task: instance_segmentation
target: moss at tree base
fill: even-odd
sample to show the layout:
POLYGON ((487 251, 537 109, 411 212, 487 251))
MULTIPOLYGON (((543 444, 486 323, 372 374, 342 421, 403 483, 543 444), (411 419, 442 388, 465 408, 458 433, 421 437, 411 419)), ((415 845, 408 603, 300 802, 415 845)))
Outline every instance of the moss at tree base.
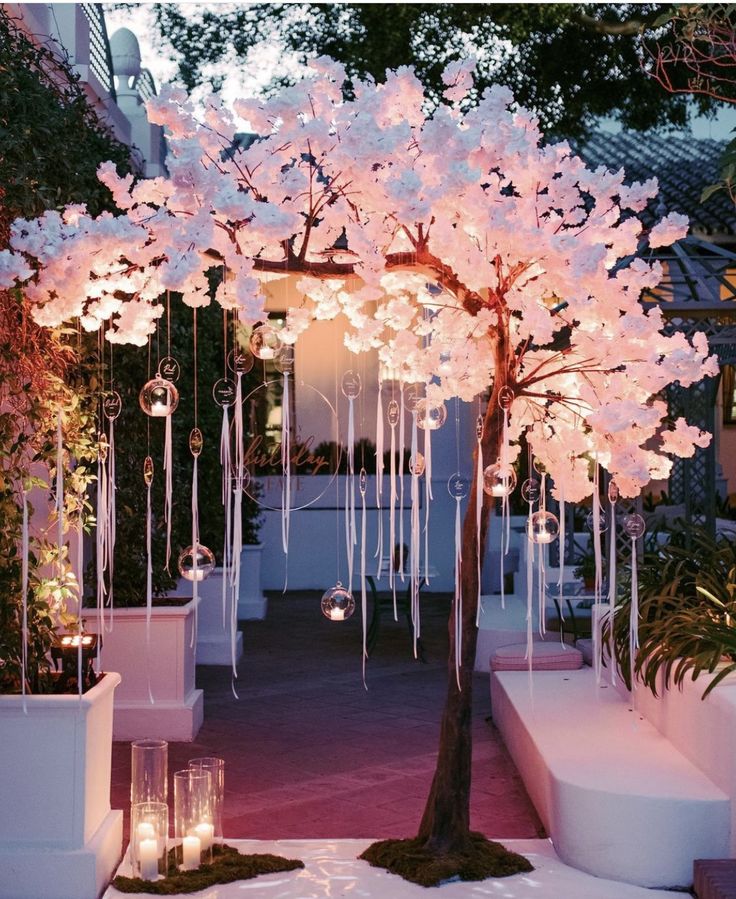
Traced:
POLYGON ((140 893, 164 895, 174 895, 184 893, 192 893, 214 885, 249 879, 265 874, 296 870, 304 867, 304 862, 268 854, 241 854, 232 846, 215 847, 213 863, 193 871, 176 871, 173 865, 173 850, 168 854, 172 872, 165 878, 155 881, 148 881, 137 878, 118 876, 113 880, 113 886, 121 893, 140 893))
POLYGON ((448 880, 477 881, 493 877, 504 877, 533 870, 531 863, 521 855, 508 851, 500 844, 486 839, 482 834, 471 832, 465 849, 440 855, 426 848, 420 838, 384 840, 372 844, 360 857, 374 866, 384 868, 408 881, 427 887, 436 886, 448 880))

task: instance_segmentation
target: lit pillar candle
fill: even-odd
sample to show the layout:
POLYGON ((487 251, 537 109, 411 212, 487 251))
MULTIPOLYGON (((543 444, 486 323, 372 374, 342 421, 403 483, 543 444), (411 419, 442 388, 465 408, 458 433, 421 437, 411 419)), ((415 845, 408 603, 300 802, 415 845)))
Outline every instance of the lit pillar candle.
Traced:
POLYGON ((195 827, 195 832, 200 841, 202 851, 207 851, 212 846, 214 835, 214 825, 207 822, 203 822, 195 827))
POLYGON ((156 835, 155 829, 153 823, 149 822, 140 822, 137 826, 137 837, 139 842, 143 840, 155 839, 156 835))
POLYGON ((197 836, 185 836, 182 841, 183 859, 182 870, 195 870, 200 866, 201 860, 201 839, 197 836))
POLYGON ((140 871, 140 876, 143 880, 152 881, 157 879, 159 873, 158 862, 158 841, 154 838, 146 838, 140 840, 138 846, 138 856, 140 871))

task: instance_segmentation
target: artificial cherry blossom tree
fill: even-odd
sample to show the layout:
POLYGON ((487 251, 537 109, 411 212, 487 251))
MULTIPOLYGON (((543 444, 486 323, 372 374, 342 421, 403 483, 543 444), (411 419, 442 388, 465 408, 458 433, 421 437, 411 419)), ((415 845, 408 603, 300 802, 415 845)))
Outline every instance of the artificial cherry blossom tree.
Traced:
MULTIPOLYGON (((465 102, 472 83, 472 63, 455 63, 445 71, 445 103, 427 115, 423 89, 410 68, 387 73, 385 83, 357 82, 352 101, 343 100, 343 69, 323 58, 313 62, 313 75, 269 100, 243 99, 233 112, 260 135, 246 150, 233 141, 238 120, 214 98, 199 121, 184 92, 169 90, 148 102, 149 117, 169 130, 169 178, 140 181, 118 177, 111 164, 99 171, 122 213, 91 218, 81 206, 14 224, 10 251, 0 253, 0 283, 20 279, 37 322, 51 326, 77 317, 86 329, 105 327, 108 341, 145 344, 163 310, 161 296, 175 290, 190 307, 211 302, 207 271, 217 267, 224 274, 213 298, 249 324, 264 319, 263 279, 294 273, 298 297, 288 312, 283 339, 293 344, 314 319, 345 316, 345 344, 356 353, 376 349, 386 376, 424 385, 431 401, 487 396, 482 433, 482 465, 495 462, 501 450, 504 415, 498 397, 506 387, 512 392, 507 435, 516 450, 522 432, 553 479, 556 496, 578 502, 592 493, 594 462, 610 471, 624 496, 635 496, 651 479, 668 477, 672 455, 688 456, 710 439, 681 419, 669 421, 662 391, 676 380, 684 387, 718 371, 703 336, 663 335, 660 311, 643 309, 638 298, 662 278, 660 266, 634 258, 638 249, 670 244, 686 232, 686 219, 673 213, 646 233, 636 215, 656 192, 656 180, 626 186, 623 171, 589 170, 566 143, 543 144, 534 116, 516 107, 506 88, 490 88, 473 107, 465 102)), ((471 772, 471 706, 479 567, 492 503, 473 481, 462 533, 462 644, 459 679, 454 676, 456 643, 451 626, 451 668, 436 770, 417 840, 432 858, 463 850, 471 843, 469 808, 471 772), (479 542, 476 530, 478 502, 482 503, 479 542)))

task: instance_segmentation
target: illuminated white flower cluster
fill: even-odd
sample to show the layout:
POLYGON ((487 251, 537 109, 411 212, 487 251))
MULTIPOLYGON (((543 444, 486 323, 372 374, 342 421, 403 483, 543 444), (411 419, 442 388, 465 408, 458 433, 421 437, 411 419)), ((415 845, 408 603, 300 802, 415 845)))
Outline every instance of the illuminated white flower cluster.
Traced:
MULTIPOLYGON (((344 69, 328 59, 314 60, 312 75, 269 100, 241 99, 235 109, 260 135, 246 150, 238 145, 233 114, 215 99, 198 122, 184 91, 170 90, 148 102, 149 118, 168 128, 170 178, 135 183, 104 164, 99 173, 123 214, 92 217, 81 207, 15 223, 9 253, 0 253, 0 285, 21 281, 38 322, 52 326, 78 316, 86 329, 106 324, 108 341, 142 344, 153 331, 166 291, 178 292, 191 307, 210 303, 209 269, 220 269, 223 276, 214 298, 249 324, 264 318, 264 278, 285 277, 296 291, 282 336, 292 344, 313 320, 344 316, 346 345, 354 352, 378 350, 382 370, 407 382, 430 384, 432 397, 470 399, 487 390, 501 362, 516 399, 510 411, 513 436, 528 428, 533 448, 569 501, 590 494, 591 459, 596 458, 615 476, 623 494, 634 495, 650 478, 667 476, 670 454, 688 455, 708 437, 678 421, 661 435, 666 408, 657 395, 675 379, 685 386, 717 371, 704 343, 661 334, 661 315, 640 306, 641 291, 658 283, 660 268, 640 260, 614 272, 616 262, 635 253, 646 236, 636 215, 656 192, 656 181, 624 186, 624 171, 589 170, 566 143, 543 146, 535 117, 516 106, 506 87, 487 88, 476 105, 464 112, 463 101, 472 84, 471 64, 455 64, 445 72, 446 100, 428 117, 424 89, 410 68, 388 73, 385 83, 354 82, 354 99, 343 100, 344 69)), ((651 231, 651 246, 667 245, 685 233, 687 220, 673 213, 651 231)))

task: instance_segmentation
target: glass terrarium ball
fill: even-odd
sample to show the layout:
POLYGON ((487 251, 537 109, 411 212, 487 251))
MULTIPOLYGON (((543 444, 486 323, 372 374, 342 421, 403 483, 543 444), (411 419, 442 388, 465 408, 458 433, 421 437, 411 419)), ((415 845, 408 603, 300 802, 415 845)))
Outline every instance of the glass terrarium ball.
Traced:
POLYGON ((426 430, 437 430, 445 423, 447 416, 446 408, 443 402, 435 403, 425 398, 418 401, 416 406, 417 416, 417 425, 426 430))
MULTIPOLYGON (((601 533, 607 531, 608 527, 608 517, 605 511, 602 508, 599 513, 599 529, 601 533)), ((591 510, 586 517, 586 528, 592 533, 595 529, 594 515, 591 510)))
POLYGON ((529 538, 533 543, 542 544, 547 544, 553 542, 557 537, 559 533, 559 522, 557 518, 553 513, 540 510, 532 515, 527 525, 527 533, 529 538))
POLYGON ((139 403, 142 410, 151 417, 165 417, 171 415, 178 406, 179 398, 179 392, 173 383, 162 378, 157 377, 150 380, 144 385, 139 394, 139 403))
POLYGON ((631 513, 633 514, 626 515, 623 520, 623 529, 628 536, 634 539, 638 539, 642 537, 646 530, 646 524, 644 518, 637 513, 631 513))
POLYGON ((329 619, 333 621, 340 621, 351 617, 355 610, 355 601, 349 590, 338 581, 336 585, 328 589, 323 595, 321 601, 321 609, 323 614, 329 619))
POLYGON ((521 493, 522 497, 528 504, 532 505, 539 500, 541 493, 540 481, 532 478, 524 481, 521 488, 521 493))
POLYGON ((282 347, 282 340, 276 329, 268 325, 263 325, 254 329, 250 338, 250 349, 254 356, 262 360, 272 360, 276 359, 280 352, 282 347))
POLYGON ((504 465, 500 461, 486 467, 483 473, 483 489, 486 494, 496 497, 502 497, 509 496, 515 488, 517 481, 516 473, 511 465, 504 465))
POLYGON ((214 569, 216 564, 215 557, 212 551, 202 544, 198 544, 196 556, 196 567, 195 564, 195 555, 193 546, 186 547, 180 554, 178 560, 178 569, 181 576, 187 580, 200 582, 210 575, 214 569))

